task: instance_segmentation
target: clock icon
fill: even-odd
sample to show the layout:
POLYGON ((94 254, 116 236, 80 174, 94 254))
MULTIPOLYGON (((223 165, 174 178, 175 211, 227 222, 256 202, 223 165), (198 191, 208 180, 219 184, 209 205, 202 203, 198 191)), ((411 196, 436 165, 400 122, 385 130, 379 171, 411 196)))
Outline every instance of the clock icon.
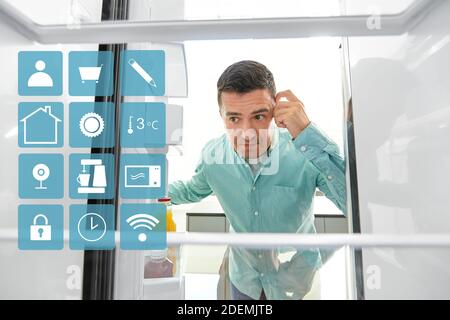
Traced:
POLYGON ((103 238, 106 232, 106 222, 104 218, 100 215, 96 213, 87 213, 80 218, 78 222, 78 232, 81 238, 89 242, 93 242, 98 241, 103 238))

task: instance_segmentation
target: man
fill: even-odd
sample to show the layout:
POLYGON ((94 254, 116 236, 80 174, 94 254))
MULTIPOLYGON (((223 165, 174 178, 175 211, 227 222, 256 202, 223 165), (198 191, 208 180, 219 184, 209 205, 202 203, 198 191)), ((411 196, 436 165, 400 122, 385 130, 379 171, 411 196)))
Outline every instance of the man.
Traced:
MULTIPOLYGON (((337 146, 328 138, 308 119, 302 102, 289 90, 277 93, 272 73, 262 64, 252 61, 240 61, 228 67, 217 82, 219 111, 228 133, 207 143, 203 150, 201 159, 192 178, 187 182, 177 181, 170 185, 169 194, 174 204, 196 202, 214 193, 217 197, 230 223, 232 232, 272 232, 315 233, 312 201, 317 187, 345 213, 345 167, 337 146), (272 125, 274 119, 277 127, 272 125)), ((310 290, 314 273, 321 266, 324 252, 317 250, 297 250, 289 261, 281 262, 278 255, 287 248, 276 250, 249 250, 242 248, 231 248, 229 258, 229 274, 232 286, 233 299, 301 299, 310 290)))

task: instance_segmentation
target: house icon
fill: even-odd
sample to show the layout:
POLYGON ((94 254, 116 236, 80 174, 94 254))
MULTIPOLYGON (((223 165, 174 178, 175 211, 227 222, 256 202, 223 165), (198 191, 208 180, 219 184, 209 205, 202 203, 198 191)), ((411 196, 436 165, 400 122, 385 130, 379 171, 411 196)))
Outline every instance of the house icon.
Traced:
POLYGON ((20 120, 23 124, 23 141, 24 145, 51 144, 58 144, 58 124, 63 121, 51 113, 51 106, 44 106, 35 110, 20 120))

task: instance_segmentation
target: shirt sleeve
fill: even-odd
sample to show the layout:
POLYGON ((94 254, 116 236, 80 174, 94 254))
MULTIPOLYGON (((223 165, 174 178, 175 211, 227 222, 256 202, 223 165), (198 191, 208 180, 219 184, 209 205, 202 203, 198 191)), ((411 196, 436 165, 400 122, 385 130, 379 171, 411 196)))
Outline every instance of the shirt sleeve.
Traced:
POLYGON ((346 215, 346 189, 345 166, 345 162, 342 156, 340 155, 338 146, 319 129, 315 124, 311 122, 293 141, 294 145, 319 172, 316 183, 317 187, 346 215))
POLYGON ((201 159, 198 164, 195 170, 195 173, 190 180, 186 181, 176 181, 169 185, 169 191, 168 195, 171 199, 171 202, 176 205, 177 204, 189 203, 198 202, 212 193, 212 191, 207 181, 205 173, 205 162, 201 159))

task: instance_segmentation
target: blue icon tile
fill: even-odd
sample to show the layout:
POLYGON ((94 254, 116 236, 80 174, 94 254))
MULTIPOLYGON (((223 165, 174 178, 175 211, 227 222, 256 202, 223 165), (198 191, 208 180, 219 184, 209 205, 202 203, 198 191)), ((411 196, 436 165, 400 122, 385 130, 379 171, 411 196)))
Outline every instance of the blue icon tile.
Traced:
POLYGON ((166 192, 166 160, 165 155, 159 154, 121 154, 120 177, 120 190, 122 198, 135 199, 156 199, 164 197, 166 192))
POLYGON ((73 51, 69 53, 69 94, 73 96, 111 96, 113 92, 114 66, 113 56, 111 51, 73 51))
POLYGON ((20 147, 63 147, 64 117, 64 109, 62 103, 52 102, 24 102, 19 103, 18 118, 18 143, 20 147))
POLYGON ((114 196, 114 156, 111 154, 71 154, 69 157, 69 192, 70 198, 77 199, 112 199, 114 196))
POLYGON ((62 205, 20 205, 18 208, 18 247, 22 250, 59 250, 64 248, 64 210, 62 205))
POLYGON ((122 204, 120 207, 120 248, 126 250, 162 250, 167 248, 166 206, 159 204, 122 204))
POLYGON ((62 94, 62 53, 59 51, 20 51, 18 54, 18 91, 20 96, 58 96, 62 94))
POLYGON ((121 93, 124 96, 163 96, 165 93, 165 53, 161 50, 126 50, 122 52, 121 61, 121 80, 122 78, 121 93))
POLYGON ((164 103, 154 102, 147 103, 122 103, 121 112, 121 147, 132 147, 143 148, 147 147, 152 148, 160 148, 166 146, 166 107, 164 103))
POLYGON ((23 199, 59 199, 63 197, 64 193, 64 159, 62 154, 19 154, 19 170, 18 174, 19 180, 19 197, 23 199))
POLYGON ((78 250, 104 250, 113 249, 115 246, 115 232, 114 205, 99 205, 90 204, 86 205, 70 205, 69 224, 69 245, 71 249, 78 250))
POLYGON ((69 141, 71 147, 114 147, 115 127, 115 109, 113 104, 108 102, 75 102, 70 104, 69 109, 70 122, 69 127, 69 141))

